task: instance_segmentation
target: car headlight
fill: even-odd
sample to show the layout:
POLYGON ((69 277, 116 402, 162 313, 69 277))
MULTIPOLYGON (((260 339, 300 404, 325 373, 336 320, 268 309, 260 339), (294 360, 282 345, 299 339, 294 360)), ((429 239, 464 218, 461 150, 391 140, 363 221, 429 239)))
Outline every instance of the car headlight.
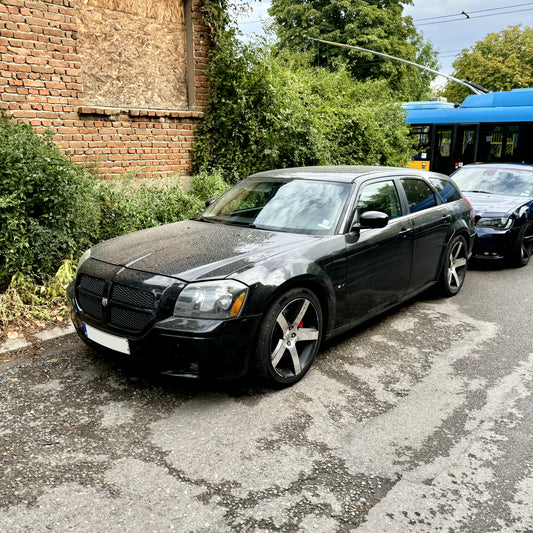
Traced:
POLYGON ((89 248, 84 252, 78 261, 76 271, 77 274, 79 270, 85 261, 90 258, 91 254, 91 249, 89 248))
POLYGON ((491 228, 499 230, 503 230, 508 229, 512 226, 513 222, 513 218, 501 217, 496 217, 494 218, 480 218, 476 225, 479 227, 484 227, 491 228))
POLYGON ((179 295, 175 305, 173 315, 179 317, 213 319, 223 319, 235 317, 239 315, 242 309, 248 289, 246 285, 233 280, 221 280, 216 281, 193 283, 185 287, 179 295))

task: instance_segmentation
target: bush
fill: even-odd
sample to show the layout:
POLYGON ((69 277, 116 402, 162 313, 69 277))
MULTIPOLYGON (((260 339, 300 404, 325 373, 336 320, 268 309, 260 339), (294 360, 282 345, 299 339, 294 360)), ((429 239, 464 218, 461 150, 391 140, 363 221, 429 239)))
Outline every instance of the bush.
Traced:
POLYGON ((45 281, 53 277, 65 258, 77 258, 87 247, 94 243, 126 233, 195 216, 203 210, 206 198, 218 196, 228 187, 219 173, 202 173, 192 178, 191 191, 187 192, 176 182, 162 179, 153 185, 135 182, 131 177, 118 183, 94 178, 73 163, 54 145, 51 131, 40 137, 29 125, 15 122, 3 112, 0 119, 0 291, 6 289, 15 274, 21 274, 36 281, 45 281))
POLYGON ((218 196, 228 188, 228 184, 223 181, 219 173, 209 174, 202 173, 192 178, 191 190, 186 192, 180 184, 162 179, 154 184, 136 183, 130 178, 118 183, 114 182, 102 181, 98 183, 96 188, 101 211, 99 228, 95 237, 95 242, 104 240, 127 233, 196 216, 205 208, 205 199, 218 196))
POLYGON ((91 180, 83 171, 62 154, 52 141, 52 133, 48 131, 42 138, 29 125, 15 122, 3 112, 0 117, 0 271, 3 279, 19 272, 41 280, 53 275, 66 257, 79 253, 91 243, 91 234, 97 225, 98 209, 91 180))
POLYGON ((207 116, 198 129, 193 154, 194 169, 207 171, 220 170, 227 180, 234 182, 253 172, 274 168, 323 164, 371 164, 394 165, 410 160, 411 144, 403 110, 395 100, 385 81, 358 82, 342 66, 334 72, 318 67, 310 67, 306 54, 287 53, 274 56, 266 46, 242 45, 230 34, 220 39, 209 68, 212 90, 207 116))

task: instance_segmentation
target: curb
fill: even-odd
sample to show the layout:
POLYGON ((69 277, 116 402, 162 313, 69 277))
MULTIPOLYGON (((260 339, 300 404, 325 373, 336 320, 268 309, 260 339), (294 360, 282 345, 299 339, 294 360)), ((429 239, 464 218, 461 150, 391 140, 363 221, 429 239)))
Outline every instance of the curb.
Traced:
POLYGON ((59 338, 75 332, 73 324, 65 327, 57 327, 50 329, 44 330, 34 333, 26 333, 23 338, 9 339, 0 344, 0 354, 7 353, 31 346, 36 341, 40 341, 42 342, 59 338))

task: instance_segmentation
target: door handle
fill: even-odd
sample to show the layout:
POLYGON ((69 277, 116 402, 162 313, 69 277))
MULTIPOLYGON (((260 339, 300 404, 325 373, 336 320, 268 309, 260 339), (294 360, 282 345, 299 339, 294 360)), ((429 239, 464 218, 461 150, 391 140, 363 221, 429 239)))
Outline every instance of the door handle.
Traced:
POLYGON ((399 233, 399 236, 404 238, 408 236, 412 231, 412 228, 402 228, 399 233))

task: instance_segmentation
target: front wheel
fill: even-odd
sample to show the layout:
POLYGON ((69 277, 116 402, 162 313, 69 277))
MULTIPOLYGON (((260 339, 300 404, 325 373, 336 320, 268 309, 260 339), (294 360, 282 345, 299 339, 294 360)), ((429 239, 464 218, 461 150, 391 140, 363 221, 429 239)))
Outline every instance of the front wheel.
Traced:
POLYGON ((264 316, 263 322, 260 328, 257 346, 256 361, 256 369, 259 376, 264 383, 278 388, 291 385, 301 379, 309 369, 318 351, 322 337, 323 321, 321 306, 315 295, 304 287, 290 290, 279 297, 270 307, 264 316))
POLYGON ((533 223, 530 222, 526 222, 519 231, 510 259, 513 266, 522 267, 528 264, 533 248, 533 223))
POLYGON ((467 269, 468 253, 466 239, 462 236, 458 235, 453 237, 447 248, 445 259, 439 282, 440 290, 441 294, 446 297, 450 297, 456 295, 460 290, 464 282, 467 269))

